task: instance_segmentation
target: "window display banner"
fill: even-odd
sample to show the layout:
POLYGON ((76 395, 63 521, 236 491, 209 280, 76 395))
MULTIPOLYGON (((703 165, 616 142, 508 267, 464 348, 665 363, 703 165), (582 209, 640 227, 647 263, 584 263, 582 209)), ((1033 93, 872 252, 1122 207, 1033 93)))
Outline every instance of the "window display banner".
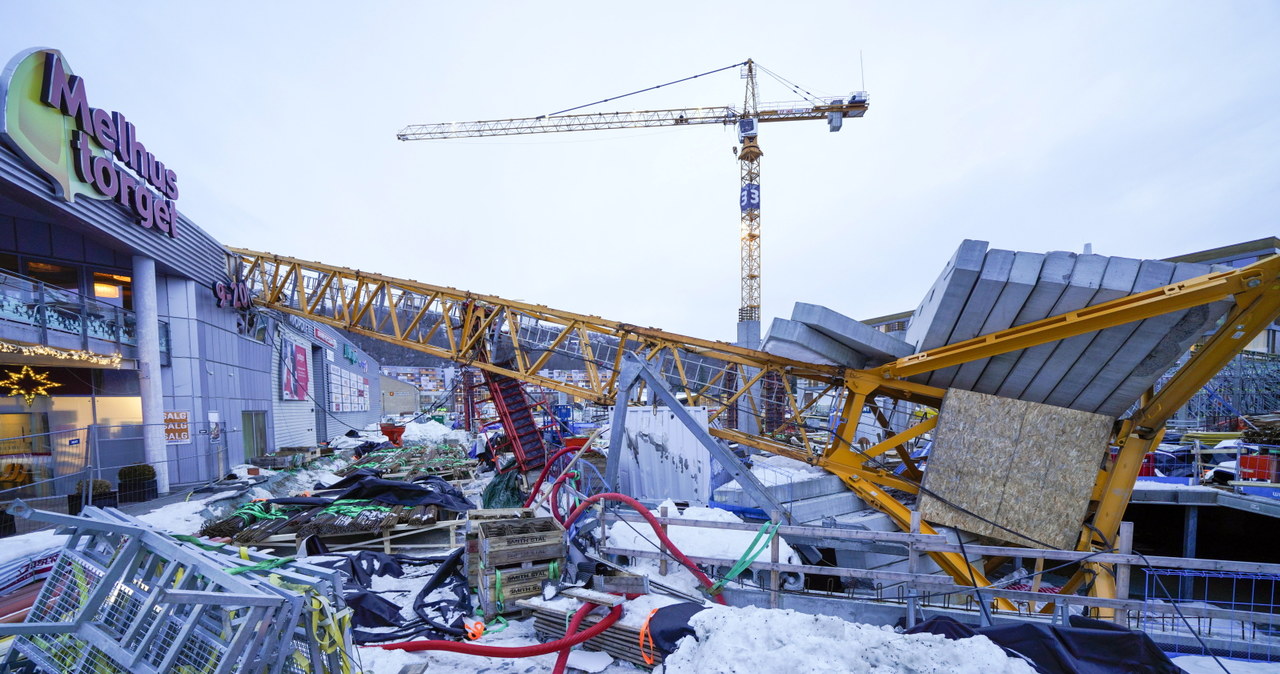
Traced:
POLYGON ((309 376, 309 370, 308 347, 284 340, 282 341, 281 364, 282 400, 302 401, 307 399, 309 376))

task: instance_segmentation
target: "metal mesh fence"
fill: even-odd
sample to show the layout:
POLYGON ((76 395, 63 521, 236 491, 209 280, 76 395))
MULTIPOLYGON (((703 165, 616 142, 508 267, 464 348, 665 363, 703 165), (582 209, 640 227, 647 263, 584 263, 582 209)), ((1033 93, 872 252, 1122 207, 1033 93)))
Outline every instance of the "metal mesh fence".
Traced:
POLYGON ((281 562, 260 553, 244 551, 239 554, 180 543, 121 513, 88 508, 83 519, 33 511, 19 504, 16 513, 65 526, 71 535, 24 625, 0 625, 0 633, 16 635, 10 657, 24 656, 40 671, 102 674, 108 672, 173 672, 218 674, 231 671, 325 673, 350 670, 350 636, 341 591, 341 576, 336 572, 295 562, 281 562))
POLYGON ((1131 617, 1132 626, 1150 633, 1163 643, 1171 643, 1178 652, 1273 661, 1280 660, 1280 575, 1259 573, 1233 573, 1184 569, 1152 568, 1147 570, 1144 588, 1146 600, 1164 610, 1143 613, 1131 617), (1178 611, 1180 607, 1215 608, 1275 615, 1271 620, 1187 616, 1178 611), (1166 609, 1169 603, 1176 609, 1172 613, 1166 609))

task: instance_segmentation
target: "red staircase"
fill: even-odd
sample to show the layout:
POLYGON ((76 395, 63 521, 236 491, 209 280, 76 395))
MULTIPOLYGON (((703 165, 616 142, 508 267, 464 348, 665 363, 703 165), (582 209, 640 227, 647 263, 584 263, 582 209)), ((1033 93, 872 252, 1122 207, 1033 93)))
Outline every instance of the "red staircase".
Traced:
POLYGON ((546 459, 546 446, 533 412, 533 404, 526 394, 520 382, 513 378, 498 374, 485 372, 485 378, 494 404, 521 470, 525 471, 541 467, 546 459))

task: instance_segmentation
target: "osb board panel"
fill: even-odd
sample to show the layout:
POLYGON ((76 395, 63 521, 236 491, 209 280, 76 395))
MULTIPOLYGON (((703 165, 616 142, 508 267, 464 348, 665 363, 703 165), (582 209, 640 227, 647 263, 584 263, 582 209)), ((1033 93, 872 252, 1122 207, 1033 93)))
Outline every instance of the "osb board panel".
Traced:
POLYGON ((1113 419, 1107 416, 951 388, 944 399, 926 472, 925 487, 937 497, 924 493, 918 507, 924 520, 1021 545, 1034 544, 948 505, 943 500, 1056 548, 1073 548, 1085 514, 1092 487, 1106 447, 1113 419))

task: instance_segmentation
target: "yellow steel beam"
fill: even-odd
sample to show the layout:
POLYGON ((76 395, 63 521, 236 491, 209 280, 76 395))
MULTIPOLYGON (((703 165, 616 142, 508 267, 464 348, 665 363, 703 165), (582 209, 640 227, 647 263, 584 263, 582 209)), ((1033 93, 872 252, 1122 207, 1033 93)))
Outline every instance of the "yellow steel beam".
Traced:
MULTIPOLYGON (((865 501, 888 514, 905 531, 911 526, 909 510, 883 491, 884 487, 915 491, 913 481, 863 467, 852 447, 863 404, 881 396, 939 408, 946 391, 903 378, 1234 296, 1240 309, 1229 316, 1228 326, 1192 361, 1193 365, 1142 409, 1117 463, 1099 483, 1100 499, 1093 526, 1108 532, 1127 498, 1149 433, 1145 431, 1194 390, 1280 312, 1279 258, 1271 258, 1242 269, 1217 273, 909 357, 878 368, 858 370, 800 362, 741 347, 495 297, 243 249, 231 249, 243 257, 256 302, 278 310, 540 385, 600 404, 612 404, 623 352, 634 351, 650 358, 666 348, 672 354, 681 384, 691 395, 711 403, 713 420, 742 399, 755 404, 751 389, 766 371, 780 374, 793 414, 798 414, 796 386, 840 391, 843 421, 827 439, 814 436, 799 423, 807 451, 727 428, 712 428, 712 435, 821 466, 840 476, 865 501), (537 374, 547 357, 529 358, 521 332, 525 324, 561 331, 546 349, 568 348, 568 334, 576 333, 576 348, 589 374, 586 386, 567 384, 537 374), (515 354, 512 364, 485 363, 488 338, 510 340, 515 354), (392 335, 385 332, 386 317, 378 312, 407 310, 407 323, 392 315, 392 335), (742 368, 754 368, 756 377, 741 377, 742 368), (431 344, 443 332, 445 345, 431 344)), ((959 582, 986 584, 986 579, 961 559, 942 556, 938 563, 959 582)), ((932 428, 932 418, 875 446, 876 456, 932 428)), ((907 477, 918 479, 918 470, 907 477)))

